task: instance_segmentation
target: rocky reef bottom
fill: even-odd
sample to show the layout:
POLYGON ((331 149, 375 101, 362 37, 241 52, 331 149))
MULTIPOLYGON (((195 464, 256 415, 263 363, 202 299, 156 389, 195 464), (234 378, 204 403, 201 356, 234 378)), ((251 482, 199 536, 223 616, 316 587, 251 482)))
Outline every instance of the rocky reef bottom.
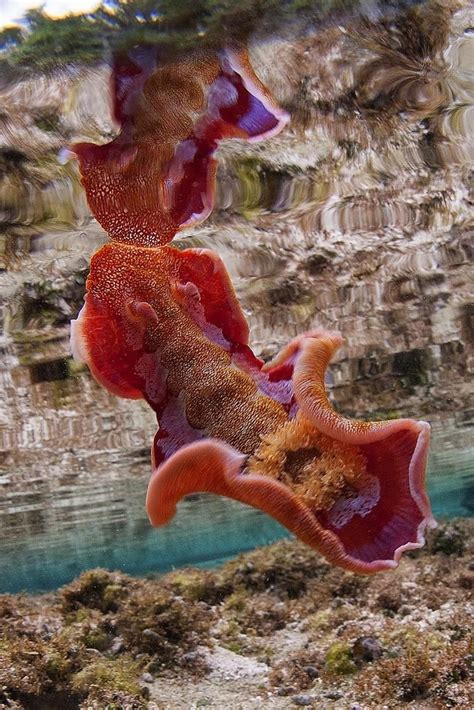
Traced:
POLYGON ((63 709, 148 709, 213 708, 251 709, 308 707, 361 710, 368 708, 422 708, 472 707, 474 695, 471 594, 474 582, 473 542, 474 520, 454 520, 431 532, 426 549, 406 555, 398 571, 365 578, 330 567, 318 555, 298 542, 286 540, 244 555, 216 570, 185 569, 156 578, 140 579, 99 569, 89 571, 51 595, 0 595, 0 708, 63 709))

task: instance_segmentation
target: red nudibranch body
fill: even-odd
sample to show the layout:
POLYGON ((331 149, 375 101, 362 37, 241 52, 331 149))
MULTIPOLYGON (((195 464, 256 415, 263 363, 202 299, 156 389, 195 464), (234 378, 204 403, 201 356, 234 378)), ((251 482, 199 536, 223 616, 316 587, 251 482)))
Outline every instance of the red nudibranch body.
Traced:
POLYGON ((219 138, 237 136, 253 140, 276 133, 287 119, 254 75, 243 51, 196 55, 193 73, 191 59, 159 69, 154 53, 115 67, 115 115, 122 125, 122 134, 108 146, 76 146, 90 206, 113 240, 92 257, 85 304, 72 328, 73 354, 88 364, 96 380, 119 397, 144 398, 156 413, 159 425, 152 447, 153 472, 147 495, 147 512, 153 525, 163 525, 173 517, 178 500, 191 492, 209 492, 227 496, 264 510, 335 564, 357 572, 370 573, 396 566, 403 551, 422 546, 424 529, 433 522, 424 484, 430 426, 408 419, 379 422, 352 421, 337 414, 328 401, 324 385, 325 369, 342 340, 338 333, 319 330, 303 334, 290 343, 272 363, 264 365, 248 347, 248 327, 222 260, 211 250, 195 249, 178 250, 166 244, 181 226, 201 218, 211 209, 215 168, 212 156, 219 138), (170 103, 163 117, 156 108, 165 96, 170 103), (171 130, 174 105, 179 128, 171 130))

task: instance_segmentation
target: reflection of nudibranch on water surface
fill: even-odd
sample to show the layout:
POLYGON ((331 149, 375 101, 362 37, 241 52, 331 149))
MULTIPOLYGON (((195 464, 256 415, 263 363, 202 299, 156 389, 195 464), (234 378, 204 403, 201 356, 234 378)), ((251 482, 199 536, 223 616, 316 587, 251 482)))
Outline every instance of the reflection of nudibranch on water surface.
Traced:
POLYGON ((423 529, 432 520, 424 489, 424 474, 429 438, 429 425, 409 420, 370 423, 347 420, 336 413, 329 404, 323 384, 329 358, 341 342, 340 335, 324 331, 305 334, 291 343, 273 363, 264 367, 248 347, 248 330, 223 264, 211 251, 189 249, 180 252, 168 246, 156 250, 113 244, 103 247, 92 259, 86 304, 73 330, 73 344, 98 380, 115 394, 131 398, 143 397, 155 411, 160 425, 153 446, 154 473, 148 490, 147 509, 153 524, 165 524, 174 514, 177 501, 189 492, 206 491, 232 497, 266 511, 336 564, 364 573, 395 566, 402 551, 423 543, 423 529))
POLYGON ((126 243, 155 246, 169 242, 181 227, 203 220, 213 208, 216 165, 213 155, 220 140, 235 137, 253 142, 278 133, 288 120, 288 115, 277 106, 268 92, 254 74, 245 52, 241 50, 201 51, 177 58, 163 58, 157 48, 141 48, 115 61, 113 75, 114 115, 122 130, 114 141, 100 146, 89 143, 77 143, 73 148, 80 162, 81 176, 91 210, 112 238, 126 243))

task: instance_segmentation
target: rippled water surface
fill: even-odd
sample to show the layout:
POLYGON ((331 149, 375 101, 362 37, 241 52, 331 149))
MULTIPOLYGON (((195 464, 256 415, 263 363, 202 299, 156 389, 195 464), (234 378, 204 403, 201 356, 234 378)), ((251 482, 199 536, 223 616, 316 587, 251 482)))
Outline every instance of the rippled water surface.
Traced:
MULTIPOLYGON (((408 416, 424 418, 434 425, 428 484, 436 516, 472 515, 474 507, 472 411, 472 239, 474 232, 474 15, 471 3, 420 3, 416 22, 399 8, 386 19, 372 8, 264 34, 256 28, 248 39, 254 69, 292 116, 287 129, 275 139, 258 145, 230 142, 219 149, 217 208, 205 224, 179 237, 181 246, 211 246, 224 258, 250 323, 252 344, 258 356, 269 357, 298 333, 317 326, 340 329, 346 341, 332 367, 330 389, 336 408, 350 416, 377 418, 408 416)), ((144 510, 150 443, 156 424, 142 403, 116 399, 96 385, 86 370, 70 358, 67 324, 81 306, 89 256, 106 238, 89 213, 74 163, 60 164, 56 154, 73 140, 108 140, 115 130, 107 101, 109 69, 102 65, 3 79, 0 85, 0 355, 0 591, 51 589, 71 579, 81 570, 98 565, 140 574, 187 564, 209 564, 285 535, 283 528, 259 512, 227 500, 203 496, 184 501, 171 525, 159 531, 150 528, 144 510)))

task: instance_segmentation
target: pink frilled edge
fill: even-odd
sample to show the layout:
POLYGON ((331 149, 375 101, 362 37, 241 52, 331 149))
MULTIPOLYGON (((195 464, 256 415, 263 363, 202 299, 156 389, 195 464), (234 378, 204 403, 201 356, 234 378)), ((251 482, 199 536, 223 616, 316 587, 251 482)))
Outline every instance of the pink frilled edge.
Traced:
POLYGON ((289 363, 293 363, 292 382, 297 403, 305 416, 311 420, 319 431, 339 441, 359 446, 367 460, 367 470, 376 482, 376 493, 360 491, 359 498, 337 502, 330 511, 312 511, 285 485, 269 477, 246 472, 246 459, 240 452, 219 440, 203 439, 184 446, 155 470, 149 483, 146 505, 149 518, 154 526, 164 525, 175 515, 177 502, 190 493, 205 492, 226 496, 260 509, 274 518, 304 542, 321 553, 331 563, 358 573, 370 574, 397 566, 403 552, 423 546, 425 528, 435 526, 425 488, 425 470, 429 444, 430 428, 426 422, 407 419, 379 422, 363 422, 342 417, 330 405, 324 386, 324 376, 329 360, 342 341, 338 333, 319 331, 301 336, 288 345, 277 359, 264 368, 268 375, 289 363))

